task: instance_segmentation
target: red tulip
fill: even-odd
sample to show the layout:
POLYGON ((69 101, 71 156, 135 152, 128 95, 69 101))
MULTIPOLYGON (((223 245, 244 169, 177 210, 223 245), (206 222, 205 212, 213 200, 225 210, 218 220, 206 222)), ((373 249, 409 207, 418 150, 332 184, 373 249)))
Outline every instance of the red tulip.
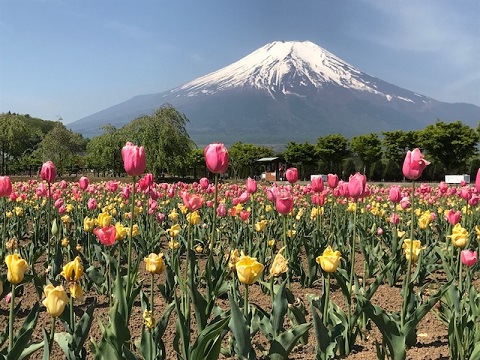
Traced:
POLYGON ((53 162, 51 161, 47 161, 42 165, 41 172, 40 171, 41 178, 49 183, 53 183, 55 181, 57 173, 56 168, 53 162))
POLYGON ((227 209, 225 203, 220 203, 217 208, 216 210, 217 212, 217 216, 221 217, 225 217, 227 214, 227 209))
POLYGON ((83 176, 79 179, 79 186, 82 190, 86 190, 88 188, 89 184, 89 179, 87 177, 83 176))
POLYGON ((145 170, 146 166, 146 158, 145 151, 143 146, 139 147, 128 141, 125 146, 122 148, 121 152, 125 170, 128 175, 133 176, 138 176, 142 174, 145 170))
POLYGON ((366 176, 361 174, 358 172, 354 175, 350 175, 348 185, 348 195, 353 198, 357 199, 365 195, 366 185, 366 176))
POLYGON ((462 250, 461 253, 461 260, 462 264, 463 264, 470 267, 473 266, 477 262, 478 258, 477 251, 467 250, 462 250))
POLYGON ((298 180, 298 171, 296 168, 292 167, 290 168, 288 168, 285 173, 285 176, 288 182, 292 184, 296 183, 298 180))
POLYGON ((243 221, 247 221, 250 215, 250 212, 246 211, 247 210, 242 210, 240 213, 240 217, 243 221))
POLYGON ((405 177, 411 180, 415 180, 419 178, 426 167, 430 162, 424 159, 422 154, 420 150, 417 148, 412 151, 409 150, 406 155, 403 165, 402 170, 405 177))
POLYGON ((255 180, 249 177, 248 178, 246 182, 246 191, 250 194, 252 194, 256 192, 257 190, 257 184, 255 180))
POLYGON ((292 195, 288 190, 282 189, 277 194, 275 199, 276 207, 277 211, 281 214, 285 214, 284 215, 288 214, 293 210, 294 202, 292 195))
POLYGON ((116 229, 114 225, 109 225, 111 226, 100 228, 96 228, 92 231, 97 237, 100 242, 101 243, 105 246, 110 246, 114 244, 116 237, 116 229))
POLYGON ((204 150, 204 154, 207 168, 208 168, 210 172, 220 174, 226 172, 228 167, 228 151, 224 144, 218 143, 214 143, 208 145, 204 150))
POLYGON ((339 182, 339 180, 338 175, 334 174, 328 174, 327 177, 327 183, 329 187, 333 189, 336 188, 339 182))
POLYGON ((12 191, 12 186, 11 179, 7 176, 0 176, 0 197, 6 197, 11 195, 12 191))
POLYGON ((313 191, 318 193, 323 191, 324 189, 324 183, 322 177, 313 177, 311 181, 311 187, 313 191))
POLYGON ((447 221, 452 225, 455 225, 460 222, 461 217, 461 213, 460 211, 456 211, 456 212, 452 209, 450 209, 446 216, 447 221))

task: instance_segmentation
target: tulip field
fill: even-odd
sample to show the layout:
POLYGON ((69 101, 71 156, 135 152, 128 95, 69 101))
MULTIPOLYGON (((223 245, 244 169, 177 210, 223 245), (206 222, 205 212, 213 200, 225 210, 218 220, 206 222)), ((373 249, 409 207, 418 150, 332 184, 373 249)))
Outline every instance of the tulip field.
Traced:
POLYGON ((205 160, 211 176, 192 183, 155 182, 152 174, 146 174, 145 149, 128 142, 121 151, 127 177, 96 182, 85 176, 71 182, 58 179, 54 163, 45 162, 38 178, 20 182, 0 175, 0 261, 0 359, 334 359, 440 359, 480 359, 480 297, 477 256, 480 236, 480 175, 476 184, 422 184, 421 173, 429 163, 417 149, 407 152, 403 166, 404 182, 400 184, 371 184, 358 172, 345 181, 330 173, 327 181, 299 182, 296 168, 287 169, 285 183, 257 182, 251 178, 241 182, 219 182, 219 175, 228 171, 228 150, 221 144, 210 144, 205 150, 205 160))

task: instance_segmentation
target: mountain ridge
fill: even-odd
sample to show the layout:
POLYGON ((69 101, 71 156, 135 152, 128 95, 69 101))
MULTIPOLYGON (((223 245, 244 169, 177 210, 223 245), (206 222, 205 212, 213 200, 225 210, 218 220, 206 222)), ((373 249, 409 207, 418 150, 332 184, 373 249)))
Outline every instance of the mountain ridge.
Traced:
POLYGON ((445 121, 461 120, 470 125, 480 119, 480 107, 471 104, 445 103, 386 82, 362 71, 312 42, 276 41, 259 48, 236 62, 165 92, 135 96, 128 100, 69 124, 72 130, 80 132, 88 137, 98 133, 99 125, 111 124, 119 127, 142 115, 148 115, 165 103, 170 103, 190 119, 187 129, 192 139, 201 146, 213 141, 221 141, 228 144, 238 141, 267 144, 291 141, 312 141, 329 133, 340 133, 351 136, 373 132, 396 130, 418 130, 438 119, 445 121))

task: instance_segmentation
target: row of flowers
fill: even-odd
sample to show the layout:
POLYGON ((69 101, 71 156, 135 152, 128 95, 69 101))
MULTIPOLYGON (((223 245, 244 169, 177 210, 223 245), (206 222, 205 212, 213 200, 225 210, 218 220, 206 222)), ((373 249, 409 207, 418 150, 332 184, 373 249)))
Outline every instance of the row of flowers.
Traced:
POLYGON ((92 184, 85 176, 75 183, 56 182, 55 164, 44 163, 40 175, 43 180, 12 183, 8 177, 0 177, 0 196, 3 200, 2 247, 0 257, 7 264, 6 283, 0 282, 0 297, 6 296, 10 303, 9 327, 3 338, 9 342, 1 353, 16 353, 20 357, 42 348, 47 356, 55 340, 69 358, 85 358, 89 351, 99 358, 114 354, 118 358, 168 358, 162 338, 172 313, 178 318, 173 349, 182 359, 215 358, 221 354, 253 359, 260 353, 268 359, 286 358, 297 342, 306 342, 312 327, 317 338, 317 359, 349 354, 369 320, 374 322, 384 335, 377 354, 401 359, 406 357, 406 349, 416 343, 416 326, 429 311, 436 311, 445 324, 456 324, 449 332, 450 353, 453 358, 468 358, 480 352, 477 324, 470 321, 478 315, 476 289, 471 285, 476 267, 480 228, 477 224, 480 178, 475 186, 415 185, 428 163, 418 149, 408 152, 403 165, 403 176, 412 181, 410 186, 368 186, 365 175, 353 174, 346 183, 329 173, 326 184, 319 178, 304 186, 298 185, 298 172, 294 167, 286 170, 287 185, 266 185, 249 178, 245 184, 219 184, 217 176, 228 169, 228 150, 221 144, 211 144, 205 150, 206 165, 215 178, 212 183, 205 177, 197 183, 155 183, 152 174, 144 174, 146 164, 144 148, 127 143, 122 152, 125 170, 131 178, 130 184, 113 181, 92 184), (32 283, 53 320, 50 332, 45 331, 43 343, 30 343, 24 339, 31 336, 40 312, 36 305, 16 335, 13 331, 16 296, 27 283, 32 283), (107 295, 110 310, 108 323, 102 327, 102 340, 85 347, 96 304, 91 304, 78 319, 73 308, 82 304, 84 292, 107 295), (379 286, 394 285, 400 280, 402 284, 403 307, 389 314, 370 301, 379 286), (308 288, 321 280, 324 291, 312 291, 308 308, 295 302, 289 286, 293 280, 308 288), (131 337, 129 321, 135 302, 140 299, 145 322, 138 343, 131 337), (270 310, 249 302, 249 287, 256 284, 272 298, 270 310), (346 300, 343 305, 330 300, 330 284, 334 280, 339 286, 346 300), (272 346, 262 349, 254 346, 251 339, 259 332, 266 336, 272 346), (155 310, 156 295, 165 300, 166 310, 160 315, 155 310), (363 254, 363 273, 357 273, 354 268, 358 252, 363 254), (425 281, 434 281, 434 294, 426 297, 425 281), (56 318, 63 323, 66 332, 54 334, 56 318), (230 308, 219 308, 217 299, 227 296, 230 308), (436 282, 435 272, 445 273, 448 281, 436 282), (142 260, 149 280, 141 279, 140 264, 142 260), (196 326, 196 339, 189 330, 196 326), (307 312, 312 313, 312 322, 307 321, 307 312), (221 342, 229 336, 228 347, 221 342))

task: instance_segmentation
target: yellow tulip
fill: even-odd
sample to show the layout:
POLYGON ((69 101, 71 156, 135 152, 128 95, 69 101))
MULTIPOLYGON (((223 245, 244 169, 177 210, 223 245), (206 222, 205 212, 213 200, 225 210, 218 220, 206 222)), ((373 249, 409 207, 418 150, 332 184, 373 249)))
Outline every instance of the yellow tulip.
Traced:
POLYGON ((348 203, 348 206, 347 211, 351 212, 355 212, 357 205, 356 207, 356 203, 352 202, 348 203))
POLYGON ((172 250, 174 250, 178 249, 180 245, 178 241, 171 239, 168 243, 168 247, 172 250))
POLYGON ((103 212, 98 215, 97 222, 98 226, 104 228, 102 227, 106 227, 110 226, 112 218, 112 216, 105 212, 103 212))
POLYGON ((265 205, 265 210, 267 213, 273 210, 273 207, 272 206, 268 204, 269 205, 265 205))
POLYGON ((263 232, 266 226, 267 222, 266 220, 262 220, 259 222, 257 222, 254 226, 255 231, 259 232, 263 232))
POLYGON ((320 265, 323 270, 324 271, 328 273, 332 273, 336 271, 338 267, 341 258, 341 254, 340 251, 333 251, 330 245, 324 250, 324 251, 322 255, 321 255, 316 258, 316 262, 320 265))
POLYGON ((236 269, 236 264, 240 256, 239 250, 237 249, 230 251, 228 268, 231 271, 236 269))
POLYGON ((71 223, 71 219, 69 215, 67 214, 68 215, 63 215, 61 218, 61 220, 64 225, 69 225, 71 223))
POLYGON ((195 248, 195 252, 198 254, 201 254, 203 251, 203 247, 201 245, 197 245, 195 248))
POLYGON ((71 283, 69 288, 71 296, 75 299, 79 300, 83 299, 83 294, 84 296, 83 290, 81 286, 78 282, 73 282, 75 283, 71 283))
POLYGON ((176 222, 178 219, 179 214, 177 213, 175 209, 172 209, 168 216, 169 220, 174 221, 172 222, 176 222))
POLYGON ((285 248, 286 247, 282 247, 278 252, 275 257, 270 269, 270 276, 277 277, 284 273, 285 273, 289 270, 287 261, 281 253, 285 248))
POLYGON ((238 260, 235 265, 239 281, 246 285, 250 285, 257 281, 261 275, 264 269, 264 265, 258 262, 256 258, 253 258, 249 256, 244 255, 242 251, 242 254, 238 260))
POLYGON ((477 226, 476 224, 475 229, 477 240, 480 240, 480 227, 478 224, 477 226))
POLYGON ((44 292, 46 296, 43 303, 46 308, 48 313, 53 317, 59 317, 63 312, 66 306, 69 301, 69 299, 63 287, 64 286, 59 286, 55 287, 50 284, 44 288, 44 292))
POLYGON ((162 253, 158 254, 152 253, 148 255, 150 256, 144 258, 146 269, 147 272, 151 274, 160 274, 164 272, 166 268, 165 264, 163 260, 163 255, 162 253))
POLYGON ((115 223, 116 233, 116 240, 122 240, 126 238, 127 234, 127 229, 128 228, 124 227, 119 221, 115 223))
POLYGON ((93 219, 89 217, 85 217, 84 220, 84 230, 87 232, 92 232, 95 227, 95 219, 93 219))
POLYGON ((235 208, 237 214, 238 214, 242 211, 243 211, 244 208, 242 204, 240 203, 237 204, 237 205, 232 208, 235 208))
POLYGON ((465 247, 468 241, 468 234, 467 230, 460 225, 460 223, 458 223, 453 227, 452 232, 452 234, 447 236, 447 237, 451 238, 452 242, 456 247, 463 248, 465 247))
POLYGON ((155 327, 155 320, 152 315, 153 315, 151 311, 147 310, 145 310, 143 314, 144 323, 146 328, 149 329, 151 329, 155 327))
POLYGON ((140 230, 137 224, 134 224, 132 228, 132 237, 135 237, 140 234, 140 230))
POLYGON ((273 247, 275 245, 275 241, 274 239, 270 239, 267 244, 268 244, 269 247, 273 247))
POLYGON ((78 255, 74 260, 66 264, 63 268, 63 270, 60 275, 64 277, 66 281, 71 282, 78 282, 83 274, 83 270, 84 271, 81 259, 78 255))
POLYGON ((201 219, 199 214, 198 211, 193 211, 195 212, 188 213, 186 217, 190 225, 196 225, 200 224, 201 219))
POLYGON ((409 261, 411 256, 410 249, 411 245, 412 247, 412 262, 416 262, 420 253, 421 249, 422 251, 423 249, 421 246, 421 242, 418 240, 413 240, 413 243, 411 243, 411 239, 405 239, 403 243, 402 248, 404 249, 406 260, 409 261))
POLYGON ((25 272, 28 267, 27 262, 17 254, 7 255, 5 259, 6 264, 8 269, 7 274, 7 280, 12 284, 16 285, 22 282, 25 272))
POLYGON ((174 238, 178 236, 180 232, 181 228, 179 224, 176 224, 171 227, 172 228, 167 229, 167 231, 170 236, 170 237, 174 238))

